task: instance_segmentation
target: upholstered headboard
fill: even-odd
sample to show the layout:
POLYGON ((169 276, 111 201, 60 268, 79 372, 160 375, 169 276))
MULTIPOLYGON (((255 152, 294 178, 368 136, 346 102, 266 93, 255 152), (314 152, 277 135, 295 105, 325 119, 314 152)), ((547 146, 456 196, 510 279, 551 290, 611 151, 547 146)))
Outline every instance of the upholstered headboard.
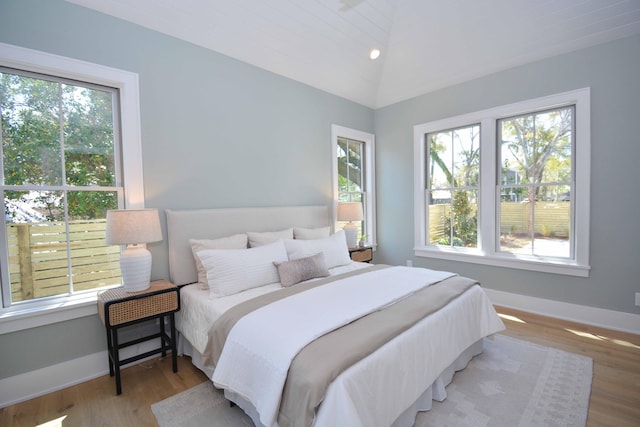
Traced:
POLYGON ((279 207, 204 209, 190 210, 166 210, 167 233, 170 277, 172 282, 177 285, 182 285, 197 282, 197 272, 190 245, 189 239, 212 239, 229 236, 237 233, 275 231, 293 227, 316 228, 330 225, 329 212, 327 206, 287 206, 279 207))

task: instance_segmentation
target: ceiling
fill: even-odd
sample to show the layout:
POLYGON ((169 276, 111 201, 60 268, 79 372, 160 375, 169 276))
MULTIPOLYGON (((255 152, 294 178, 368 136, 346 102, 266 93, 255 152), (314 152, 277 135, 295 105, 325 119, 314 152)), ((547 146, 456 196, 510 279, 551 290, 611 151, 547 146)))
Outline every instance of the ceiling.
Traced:
POLYGON ((529 62, 640 33, 640 0, 267 0, 67 0, 75 3, 190 42, 372 108, 381 107, 441 88, 529 62), (371 48, 379 48, 383 54, 376 60, 368 59, 371 48))

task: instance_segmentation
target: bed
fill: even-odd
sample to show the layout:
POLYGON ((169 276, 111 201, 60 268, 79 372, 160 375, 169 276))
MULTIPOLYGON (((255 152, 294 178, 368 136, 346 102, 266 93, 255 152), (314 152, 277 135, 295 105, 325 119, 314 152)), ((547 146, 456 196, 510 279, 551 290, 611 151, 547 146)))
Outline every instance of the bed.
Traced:
POLYGON ((484 338, 505 328, 486 295, 477 282, 450 273, 417 268, 372 265, 350 261, 342 232, 332 233, 327 206, 288 206, 280 207, 179 210, 166 210, 171 282, 181 286, 181 311, 177 314, 178 352, 191 357, 193 364, 206 373, 216 387, 224 389, 225 397, 243 409, 257 425, 372 426, 413 426, 417 412, 431 409, 432 401, 446 399, 446 387, 457 370, 464 369, 473 356, 481 352, 484 338), (266 259, 271 260, 269 274, 276 276, 265 278, 266 259), (287 318, 285 313, 295 313, 296 321, 287 318), (203 280, 211 286, 206 290, 203 280))

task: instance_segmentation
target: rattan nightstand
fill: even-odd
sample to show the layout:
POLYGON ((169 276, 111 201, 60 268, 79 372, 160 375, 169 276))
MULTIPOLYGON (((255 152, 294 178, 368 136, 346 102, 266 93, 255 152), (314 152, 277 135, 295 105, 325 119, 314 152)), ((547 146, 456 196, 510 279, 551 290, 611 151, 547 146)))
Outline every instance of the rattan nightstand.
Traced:
POLYGON ((353 261, 364 262, 371 262, 373 258, 373 248, 370 246, 364 246, 366 247, 349 248, 349 252, 350 256, 353 261))
POLYGON ((173 373, 177 372, 177 351, 174 313, 180 309, 180 303, 179 288, 165 280, 151 282, 149 289, 143 291, 127 293, 122 287, 106 290, 98 294, 98 311, 101 320, 106 327, 110 376, 115 376, 117 395, 121 394, 120 369, 123 365, 160 353, 165 357, 168 350, 172 352, 173 373), (118 343, 118 329, 126 326, 158 318, 160 332, 123 343, 118 343), (121 360, 119 356, 119 349, 160 337, 160 348, 121 360), (165 317, 169 317, 170 327, 170 335, 165 329, 165 317))

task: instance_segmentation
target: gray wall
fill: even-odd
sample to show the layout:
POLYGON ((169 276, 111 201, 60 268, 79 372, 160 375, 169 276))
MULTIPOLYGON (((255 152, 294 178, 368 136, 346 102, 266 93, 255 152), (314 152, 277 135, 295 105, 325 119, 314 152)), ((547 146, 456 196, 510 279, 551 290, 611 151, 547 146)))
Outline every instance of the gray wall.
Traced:
POLYGON ((375 125, 377 160, 377 210, 379 250, 376 255, 376 262, 400 264, 412 259, 414 265, 453 271, 479 279, 486 288, 629 313, 640 313, 640 308, 634 305, 634 293, 640 291, 640 258, 639 254, 640 230, 637 219, 640 208, 640 191, 638 185, 638 160, 640 156, 640 37, 637 36, 545 60, 444 89, 378 110, 375 114, 375 125), (588 278, 583 278, 413 257, 413 125, 584 87, 591 87, 592 117, 591 121, 592 137, 590 259, 592 270, 588 278))
MULTIPOLYGON (((373 110, 193 45, 60 0, 0 0, 0 42, 88 61, 139 73, 146 206, 164 209, 314 204, 329 205, 332 197, 331 182, 331 123, 370 132, 374 131, 373 110)), ((0 379, 104 350, 106 346, 104 330, 97 316, 92 316, 0 336, 0 379)), ((154 258, 152 278, 168 278, 166 247, 164 243, 150 245, 154 258)))
MULTIPOLYGON (((442 90, 375 111, 198 47, 59 0, 0 0, 0 41, 119 68, 139 73, 146 205, 160 209, 298 204, 328 204, 331 198, 330 123, 376 133, 377 155, 378 250, 375 261, 401 265, 411 258, 415 265, 446 269, 479 278, 488 288, 637 314, 632 295, 639 290, 640 265, 637 248, 640 237, 636 221, 640 200, 635 180, 640 148, 638 132, 640 89, 640 38, 635 37, 528 65, 442 90), (591 276, 585 279, 413 257, 413 172, 412 127, 419 123, 587 86, 592 88, 592 121, 591 276)), ((0 336, 0 379, 104 350, 104 332, 97 316, 92 316, 0 336)), ((166 243, 150 245, 154 256, 153 278, 168 278, 166 243)))

